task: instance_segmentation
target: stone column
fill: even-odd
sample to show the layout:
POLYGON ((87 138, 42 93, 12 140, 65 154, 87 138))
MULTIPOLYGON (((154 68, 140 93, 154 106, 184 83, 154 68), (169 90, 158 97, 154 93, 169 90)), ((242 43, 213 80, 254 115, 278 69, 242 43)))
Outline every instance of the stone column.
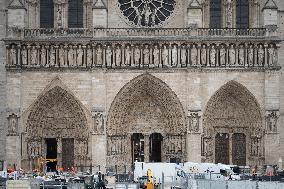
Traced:
POLYGON ((229 133, 229 137, 228 135, 229 139, 229 163, 232 164, 233 164, 233 159, 232 155, 233 149, 233 133, 229 133))
POLYGON ((150 160, 150 145, 149 147, 150 141, 150 136, 149 134, 145 134, 144 137, 144 162, 149 162, 150 160))
POLYGON ((68 23, 67 22, 67 16, 68 12, 66 7, 67 7, 68 0, 54 0, 54 13, 55 11, 54 20, 55 18, 54 23, 55 28, 63 28, 67 27, 68 23))

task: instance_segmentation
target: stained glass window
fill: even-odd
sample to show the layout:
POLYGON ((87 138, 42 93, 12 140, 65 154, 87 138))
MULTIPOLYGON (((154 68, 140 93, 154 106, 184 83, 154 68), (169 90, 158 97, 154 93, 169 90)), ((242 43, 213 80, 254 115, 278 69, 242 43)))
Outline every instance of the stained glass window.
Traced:
POLYGON ((68 9, 68 27, 71 28, 83 28, 83 1, 81 0, 69 0, 68 9))
POLYGON ((236 27, 239 28, 249 28, 249 4, 248 0, 237 0, 236 5, 236 27))
POLYGON ((141 27, 152 27, 160 24, 169 18, 169 17, 173 12, 176 4, 176 0, 118 0, 119 4, 119 7, 122 13, 131 23, 141 27))
POLYGON ((43 28, 53 28, 54 26, 54 7, 53 0, 40 0, 40 27, 43 28))
POLYGON ((222 12, 221 7, 222 3, 221 5, 222 0, 210 0, 210 28, 221 28, 221 15, 222 17, 221 10, 222 12))

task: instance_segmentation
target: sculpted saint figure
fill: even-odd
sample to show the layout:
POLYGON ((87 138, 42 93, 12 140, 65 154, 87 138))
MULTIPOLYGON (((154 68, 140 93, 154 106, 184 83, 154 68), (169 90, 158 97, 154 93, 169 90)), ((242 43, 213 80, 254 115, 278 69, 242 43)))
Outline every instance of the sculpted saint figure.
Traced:
POLYGON ((131 64, 131 51, 130 46, 126 46, 125 53, 125 64, 126 66, 130 66, 131 64))
POLYGON ((112 65, 112 50, 110 46, 108 45, 106 49, 106 65, 107 67, 111 67, 112 65))
POLYGON ((83 50, 81 45, 79 45, 77 51, 77 66, 83 66, 83 50))
POLYGON ((234 45, 230 45, 229 50, 229 64, 231 65, 235 65, 236 63, 236 57, 234 56, 236 56, 234 47, 232 46, 234 45))
POLYGON ((45 45, 42 45, 41 50, 41 66, 45 66, 46 64, 46 50, 44 46, 45 45))
POLYGON ((264 49, 262 45, 261 45, 258 50, 258 62, 257 62, 259 66, 263 66, 264 64, 264 49))
POLYGON ((144 57, 144 64, 145 66, 149 66, 150 58, 150 53, 148 45, 146 45, 143 51, 144 57))
POLYGON ((178 54, 177 50, 177 46, 175 44, 172 49, 172 66, 176 67, 177 66, 177 62, 178 60, 177 59, 178 57, 177 52, 178 54))
POLYGON ((210 62, 211 66, 216 66, 216 51, 215 46, 212 46, 212 47, 210 51, 210 62))
POLYGON ((249 66, 253 66, 254 64, 254 50, 252 46, 251 45, 248 49, 248 64, 249 66))
POLYGON ((269 66, 273 66, 277 65, 278 59, 277 50, 272 46, 271 45, 268 49, 268 53, 269 57, 268 64, 269 66))
POLYGON ((70 46, 68 54, 68 62, 70 67, 74 67, 75 65, 74 66, 74 62, 75 58, 74 60, 75 56, 75 48, 74 50, 72 46, 70 46))
POLYGON ((93 53, 90 45, 88 45, 87 48, 86 52, 87 54, 87 61, 86 63, 87 67, 90 67, 88 68, 92 67, 92 61, 93 63, 92 59, 92 55, 93 53))
POLYGON ((115 65, 118 67, 122 66, 121 65, 121 50, 119 46, 116 47, 115 55, 116 59, 115 57, 115 65))
POLYGON ((198 64, 197 61, 198 60, 197 57, 198 53, 196 48, 194 45, 191 49, 191 62, 192 66, 194 66, 198 64))
POLYGON ((155 45, 153 51, 153 62, 155 66, 155 67, 159 67, 160 63, 159 58, 159 50, 157 45, 155 45))
POLYGON ((243 56, 245 56, 244 52, 244 48, 242 45, 239 49, 239 65, 243 66, 244 64, 245 57, 243 56))
POLYGON ((207 60, 206 62, 207 58, 207 53, 206 46, 202 46, 201 51, 201 64, 204 66, 208 65, 207 64, 207 60))
POLYGON ((59 65, 62 67, 66 66, 65 65, 65 49, 62 47, 61 46, 58 50, 59 56, 59 65))
POLYGON ((163 65, 165 66, 169 66, 169 54, 168 49, 166 45, 163 46, 162 55, 163 65))
POLYGON ((17 63, 16 48, 12 46, 12 48, 10 50, 10 65, 16 65, 17 63))
POLYGON ((53 46, 51 46, 50 49, 50 54, 49 65, 50 67, 55 66, 55 57, 56 53, 55 50, 53 46))
POLYGON ((181 51, 181 64, 184 68, 187 64, 187 61, 186 63, 187 59, 187 54, 186 47, 184 46, 182 46, 181 51))
POLYGON ((27 50, 24 46, 21 52, 22 58, 22 63, 23 65, 27 65, 27 50))
POLYGON ((31 56, 30 63, 32 65, 36 65, 37 63, 37 50, 35 46, 32 46, 31 50, 31 54, 30 58, 31 56))
POLYGON ((99 66, 97 65, 102 65, 102 61, 103 63, 102 58, 102 54, 103 52, 101 46, 99 45, 96 50, 96 55, 97 55, 96 59, 97 57, 96 65, 99 66))
POLYGON ((220 52, 220 64, 221 66, 225 66, 226 64, 226 50, 223 45, 222 47, 221 45, 220 52))
POLYGON ((140 62, 140 50, 138 46, 136 46, 134 50, 134 64, 136 67, 139 66, 140 62))

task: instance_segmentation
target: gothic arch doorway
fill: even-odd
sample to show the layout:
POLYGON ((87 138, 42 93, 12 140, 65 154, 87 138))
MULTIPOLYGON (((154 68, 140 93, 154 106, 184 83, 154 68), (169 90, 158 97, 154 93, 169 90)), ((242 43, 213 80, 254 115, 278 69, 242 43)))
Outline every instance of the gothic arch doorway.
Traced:
POLYGON ((204 114, 203 124, 202 153, 205 162, 210 162, 230 164, 241 165, 258 165, 263 164, 264 160, 262 116, 261 109, 254 96, 242 85, 234 81, 230 81, 219 89, 210 99, 207 104, 204 114))
POLYGON ((89 131, 86 116, 81 104, 73 95, 66 90, 58 86, 52 88, 38 98, 31 108, 27 118, 26 133, 25 140, 27 147, 26 155, 27 155, 29 169, 42 168, 40 164, 45 164, 45 161, 50 162, 55 162, 55 165, 49 163, 51 171, 56 167, 62 167, 66 170, 73 167, 79 170, 85 170, 91 164, 91 159, 88 150, 88 135, 89 131))
MULTIPOLYGON (((107 134, 107 165, 112 166, 121 165, 130 166, 133 159, 133 156, 131 159, 131 147, 130 143, 134 133, 139 133, 143 135, 143 145, 144 161, 149 162, 150 160, 168 162, 174 158, 184 159, 186 151, 185 141, 186 125, 185 127, 186 120, 182 105, 174 92, 161 80, 149 74, 143 74, 133 79, 122 88, 115 98, 111 105, 108 116, 106 132, 107 134), (159 133, 159 138, 168 142, 163 142, 159 140, 161 148, 160 157, 157 154, 153 160, 152 158, 150 148, 151 142, 157 145, 158 141, 154 139, 152 133, 159 133)), ((136 137, 140 140, 142 137, 136 137)))

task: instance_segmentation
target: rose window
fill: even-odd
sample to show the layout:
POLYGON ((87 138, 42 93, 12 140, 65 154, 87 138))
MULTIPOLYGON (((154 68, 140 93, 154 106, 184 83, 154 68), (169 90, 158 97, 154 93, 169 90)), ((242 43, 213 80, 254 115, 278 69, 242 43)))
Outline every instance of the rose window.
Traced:
POLYGON ((141 27, 153 27, 159 25, 169 18, 169 17, 173 12, 176 4, 176 0, 118 0, 120 9, 123 14, 131 23, 141 27))

